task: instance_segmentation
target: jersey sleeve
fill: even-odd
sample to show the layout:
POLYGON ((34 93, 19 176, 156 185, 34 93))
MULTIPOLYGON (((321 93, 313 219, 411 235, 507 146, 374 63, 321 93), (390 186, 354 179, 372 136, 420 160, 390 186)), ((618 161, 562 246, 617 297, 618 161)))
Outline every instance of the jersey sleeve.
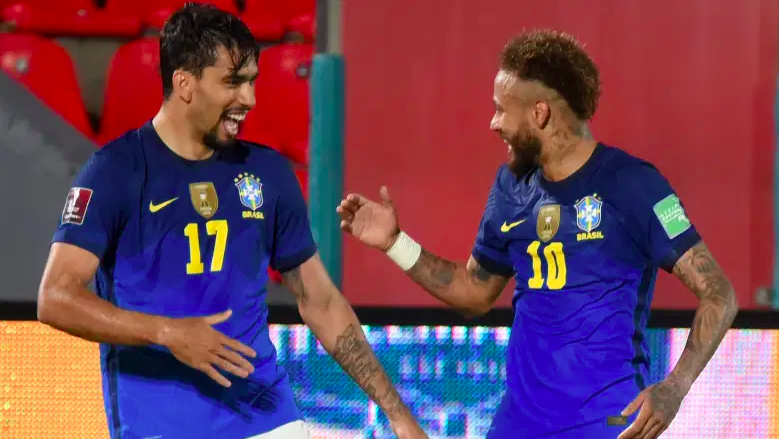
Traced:
POLYGON ((623 169, 619 176, 617 186, 622 193, 621 198, 626 208, 626 213, 632 217, 637 241, 645 254, 651 261, 670 273, 678 260, 686 251, 702 240, 694 225, 688 217, 682 202, 669 183, 653 165, 646 163, 641 164, 623 169))
POLYGON ((113 245, 125 219, 124 205, 126 201, 125 193, 128 184, 117 184, 117 175, 128 175, 124 170, 120 168, 122 160, 104 151, 98 151, 92 155, 80 171, 68 193, 52 242, 61 242, 71 244, 93 253, 101 260, 109 248, 113 245))
POLYGON ((289 164, 286 162, 281 172, 280 184, 283 192, 279 198, 274 227, 274 242, 270 264, 273 269, 282 273, 297 267, 309 259, 316 253, 317 249, 311 230, 306 203, 298 181, 289 164))
POLYGON ((491 273, 507 277, 512 276, 515 271, 509 254, 507 241, 500 234, 500 229, 505 218, 500 216, 498 206, 500 195, 500 182, 502 173, 507 171, 503 166, 499 171, 494 183, 489 193, 484 212, 481 219, 475 244, 472 251, 472 256, 484 269, 491 273))

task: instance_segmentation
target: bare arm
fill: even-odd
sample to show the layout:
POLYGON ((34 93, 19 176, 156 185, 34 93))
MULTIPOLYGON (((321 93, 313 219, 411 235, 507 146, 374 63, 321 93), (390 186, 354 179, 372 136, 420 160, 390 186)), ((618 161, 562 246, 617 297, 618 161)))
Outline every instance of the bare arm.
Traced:
POLYGON ((81 338, 96 342, 127 345, 144 345, 156 343, 160 331, 161 321, 159 317, 123 310, 102 299, 86 287, 94 276, 99 263, 98 257, 88 251, 67 243, 53 243, 39 289, 37 312, 39 321, 60 330, 81 338))
POLYGON ((670 378, 676 381, 684 392, 688 391, 713 355, 730 327, 738 311, 736 297, 732 286, 704 243, 700 242, 684 254, 675 264, 673 272, 700 300, 685 347, 679 361, 672 372, 670 378))
POLYGON ((419 258, 415 264, 406 272, 409 277, 438 299, 468 316, 479 316, 487 313, 507 285, 509 278, 488 272, 471 256, 466 265, 460 264, 443 259, 429 252, 423 248, 419 258))
POLYGON ((410 412, 403 402, 367 341, 352 307, 331 281, 318 255, 317 254, 298 267, 282 274, 284 285, 292 291, 295 296, 302 319, 311 329, 323 346, 370 398, 380 406, 390 420, 411 416, 410 412))

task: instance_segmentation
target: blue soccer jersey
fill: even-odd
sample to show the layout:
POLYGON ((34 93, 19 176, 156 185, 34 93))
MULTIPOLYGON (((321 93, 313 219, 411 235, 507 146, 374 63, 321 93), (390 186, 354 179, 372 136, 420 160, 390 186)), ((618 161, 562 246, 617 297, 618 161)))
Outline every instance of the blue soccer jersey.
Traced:
POLYGON ((135 439, 219 438, 245 439, 301 418, 285 371, 276 361, 276 352, 268 333, 266 295, 267 267, 282 271, 298 266, 317 252, 307 217, 307 209, 296 178, 287 160, 270 148, 243 143, 199 162, 183 159, 166 147, 150 122, 138 130, 132 131, 94 153, 82 170, 69 194, 54 241, 72 244, 94 253, 101 260, 95 282, 98 296, 123 309, 172 317, 204 316, 232 309, 232 317, 214 328, 254 349, 258 356, 251 360, 256 370, 246 380, 224 372, 234 385, 225 389, 204 374, 177 361, 166 348, 101 345, 104 399, 112 439, 135 439))
POLYGON ((518 180, 504 165, 499 171, 489 197, 472 255, 485 270, 516 278, 516 288, 513 299, 515 315, 509 343, 507 365, 507 389, 487 438, 615 438, 627 427, 615 418, 648 385, 649 355, 644 335, 658 267, 670 271, 680 256, 701 239, 672 188, 655 167, 616 148, 599 144, 583 167, 561 182, 549 182, 538 170, 518 180))

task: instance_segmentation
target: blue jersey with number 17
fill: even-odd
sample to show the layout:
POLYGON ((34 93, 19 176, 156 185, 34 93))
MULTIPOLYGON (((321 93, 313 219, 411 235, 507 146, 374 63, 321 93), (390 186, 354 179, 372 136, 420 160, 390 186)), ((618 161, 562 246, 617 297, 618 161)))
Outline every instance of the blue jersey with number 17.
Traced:
POLYGON ((176 155, 163 143, 150 122, 138 130, 131 131, 96 152, 82 170, 68 196, 54 241, 72 244, 94 253, 101 260, 96 278, 97 294, 122 309, 171 317, 205 316, 232 309, 232 317, 214 328, 254 349, 258 356, 251 360, 256 370, 246 380, 223 372, 233 385, 223 388, 204 374, 181 363, 162 347, 101 346, 104 399, 112 439, 177 438, 208 438, 243 439, 264 433, 301 418, 285 371, 276 361, 276 352, 270 339, 265 298, 268 266, 281 271, 295 268, 316 252, 300 187, 288 161, 271 149, 243 142, 202 161, 188 161, 176 155))
POLYGON ((701 240, 676 194, 655 167, 618 149, 598 143, 589 160, 571 176, 560 182, 548 182, 538 170, 518 179, 505 166, 500 169, 490 194, 472 255, 486 271, 516 278, 513 306, 515 313, 508 350, 506 391, 487 438, 616 438, 630 420, 620 419, 620 413, 648 384, 649 355, 644 335, 658 267, 670 271, 680 256, 701 240))

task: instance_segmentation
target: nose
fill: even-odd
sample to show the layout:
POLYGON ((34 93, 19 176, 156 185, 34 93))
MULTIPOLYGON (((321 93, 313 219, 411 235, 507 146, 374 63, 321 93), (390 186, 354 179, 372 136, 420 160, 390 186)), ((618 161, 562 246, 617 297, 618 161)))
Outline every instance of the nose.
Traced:
POLYGON ((238 100, 240 105, 249 109, 254 108, 256 104, 255 86, 250 83, 246 83, 242 85, 239 93, 238 100))
POLYGON ((500 130, 500 120, 499 116, 496 112, 490 122, 490 130, 495 132, 499 132, 500 130))

